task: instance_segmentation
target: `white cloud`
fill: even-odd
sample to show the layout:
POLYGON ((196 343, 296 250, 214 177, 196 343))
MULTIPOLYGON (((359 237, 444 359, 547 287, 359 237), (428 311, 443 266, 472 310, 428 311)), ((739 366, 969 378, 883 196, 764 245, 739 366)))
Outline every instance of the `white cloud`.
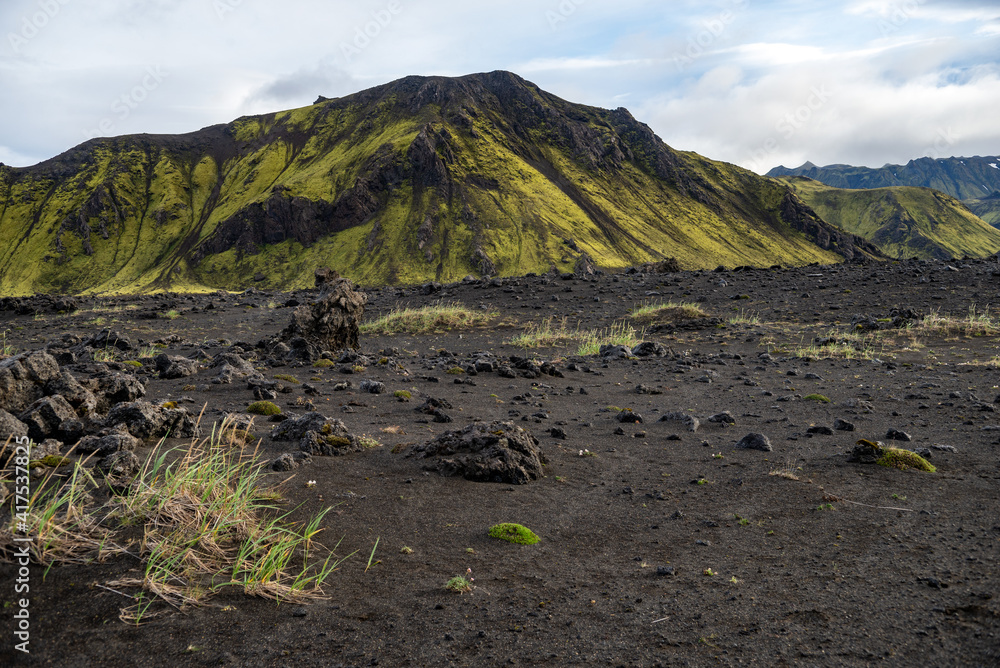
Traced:
POLYGON ((954 153, 986 154, 1000 152, 1000 137, 994 126, 998 63, 995 37, 1000 33, 1000 8, 986 0, 857 0, 847 3, 805 3, 800 0, 716 0, 712 2, 631 0, 602 3, 591 0, 513 0, 504 4, 432 0, 386 0, 283 0, 71 0, 14 51, 8 35, 18 35, 37 8, 37 0, 8 0, 0 4, 0 141, 0 160, 17 165, 52 156, 80 142, 106 118, 112 122, 110 134, 142 132, 179 133, 257 113, 311 103, 317 95, 338 96, 411 74, 457 75, 497 69, 512 69, 564 99, 613 108, 624 102, 670 144, 746 165, 750 155, 775 136, 781 144, 767 155, 769 162, 835 161, 877 163, 907 160, 934 146, 939 129, 954 128, 954 153), (124 117, 111 107, 143 81, 147 67, 160 67, 170 74, 124 117), (806 105, 810 117, 789 138, 777 125, 806 105), (808 108, 813 88, 826 86, 835 93, 820 109, 808 108), (914 8, 901 17, 892 8, 914 8))

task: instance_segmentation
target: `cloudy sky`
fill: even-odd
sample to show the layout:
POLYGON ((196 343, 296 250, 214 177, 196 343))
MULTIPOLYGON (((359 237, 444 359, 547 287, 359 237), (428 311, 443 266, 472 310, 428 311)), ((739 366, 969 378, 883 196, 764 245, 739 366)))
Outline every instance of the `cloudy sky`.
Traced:
POLYGON ((500 69, 511 70, 566 99, 604 107, 627 107, 672 146, 764 172, 777 165, 848 163, 879 166, 918 157, 1000 155, 1000 4, 993 0, 847 0, 825 3, 803 0, 712 0, 708 1, 584 0, 158 0, 2 0, 0 16, 0 161, 21 167, 47 159, 91 137, 138 133, 183 133, 244 115, 308 105, 320 94, 333 98, 408 75, 457 75, 500 69))

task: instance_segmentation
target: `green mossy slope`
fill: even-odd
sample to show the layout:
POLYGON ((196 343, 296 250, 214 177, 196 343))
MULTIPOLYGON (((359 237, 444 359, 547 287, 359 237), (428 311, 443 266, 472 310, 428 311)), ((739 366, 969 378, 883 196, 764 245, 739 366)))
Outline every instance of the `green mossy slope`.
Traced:
POLYGON ((1000 250, 1000 232, 977 217, 961 202, 943 193, 926 188, 896 187, 865 190, 850 190, 833 188, 806 177, 785 177, 786 181, 805 202, 827 222, 871 241, 885 254, 897 258, 946 258, 967 256, 984 257, 1000 250))
POLYGON ((509 73, 497 72, 460 78, 414 77, 300 109, 253 117, 179 136, 140 135, 91 141, 29 169, 0 168, 0 294, 242 289, 256 276, 260 286, 285 288, 308 286, 315 266, 330 266, 364 285, 458 280, 467 275, 508 275, 571 268, 584 253, 597 265, 614 269, 674 255, 685 268, 745 265, 828 263, 878 251, 825 225, 780 182, 693 154, 674 151, 623 109, 610 111, 568 103, 509 73))

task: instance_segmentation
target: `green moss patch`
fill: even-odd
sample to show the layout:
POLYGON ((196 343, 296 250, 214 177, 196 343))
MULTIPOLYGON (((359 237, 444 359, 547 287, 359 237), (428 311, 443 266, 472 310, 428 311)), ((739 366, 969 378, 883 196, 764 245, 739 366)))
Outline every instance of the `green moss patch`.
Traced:
POLYGON ((272 416, 280 414, 282 411, 277 405, 269 401, 258 401, 248 405, 247 412, 252 414, 264 416, 272 416))
POLYGON ((882 466, 903 470, 912 469, 931 473, 936 472, 936 468, 920 455, 911 451, 903 449, 889 447, 880 449, 881 457, 875 462, 882 466))
POLYGON ((489 533, 490 537, 495 538, 522 545, 530 545, 540 542, 539 537, 529 529, 521 525, 512 523, 500 523, 490 528, 489 533))
POLYGON ((831 403, 831 400, 827 397, 823 395, 819 394, 809 394, 802 399, 809 401, 814 401, 822 403, 831 403))

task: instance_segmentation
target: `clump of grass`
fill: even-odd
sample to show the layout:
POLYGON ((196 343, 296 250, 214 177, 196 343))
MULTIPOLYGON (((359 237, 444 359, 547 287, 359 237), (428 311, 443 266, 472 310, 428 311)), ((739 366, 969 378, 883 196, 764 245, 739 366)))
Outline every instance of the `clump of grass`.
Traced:
POLYGON ((885 467, 895 468, 901 470, 914 469, 926 472, 936 472, 936 468, 924 458, 916 453, 908 450, 898 448, 886 447, 880 449, 880 456, 876 463, 885 467))
POLYGON ((564 345, 578 341, 582 336, 579 326, 575 329, 570 329, 567 324, 567 318, 563 318, 555 325, 554 319, 550 317, 540 323, 530 323, 526 326, 525 331, 511 338, 508 344, 524 348, 549 347, 564 345))
POLYGON ((585 333, 576 352, 580 356, 597 355, 601 347, 605 345, 623 345, 631 348, 641 343, 644 339, 645 330, 637 330, 632 326, 621 321, 604 330, 593 330, 585 333))
POLYGON ((114 361, 116 357, 116 348, 110 346, 97 350, 93 354, 93 360, 96 362, 103 362, 105 363, 114 361))
POLYGON ((140 349, 138 356, 139 359, 146 359, 155 357, 159 353, 159 349, 154 345, 148 345, 150 346, 145 346, 140 349))
POLYGON ((54 469, 34 489, 28 504, 29 509, 24 526, 20 527, 13 522, 0 531, 0 547, 13 549, 15 533, 33 538, 27 544, 33 560, 49 568, 58 563, 86 563, 121 551, 109 541, 113 534, 108 528, 104 527, 93 513, 88 512, 87 507, 93 500, 90 491, 97 488, 98 484, 90 472, 78 463, 74 463, 74 467, 68 478, 59 485, 52 476, 54 469))
POLYGON ((460 367, 452 367, 445 372, 450 375, 461 375, 465 374, 465 370, 460 367))
MULTIPOLYGON (((124 522, 144 526, 139 548, 145 567, 142 577, 125 577, 108 584, 118 588, 136 587, 177 609, 198 604, 225 588, 235 587, 250 595, 282 601, 305 601, 325 597, 321 585, 342 561, 331 554, 323 561, 311 562, 315 537, 327 509, 298 528, 286 524, 287 514, 275 516, 266 491, 264 465, 255 461, 257 457, 220 447, 220 430, 214 430, 211 437, 193 443, 172 463, 168 452, 157 453, 147 461, 146 467, 126 494, 117 498, 114 516, 124 522)), ((122 610, 122 621, 137 623, 150 616, 141 602, 122 610)))
POLYGON ((360 331, 364 334, 424 334, 432 332, 479 327, 489 324, 499 313, 494 310, 475 310, 458 303, 442 304, 415 309, 408 308, 395 310, 373 321, 361 324, 360 331))
POLYGON ((277 374, 272 377, 278 380, 282 380, 289 383, 297 385, 301 383, 295 376, 288 374, 277 374))
POLYGON ((412 396, 411 392, 404 390, 398 390, 393 393, 393 396, 401 402, 406 402, 411 400, 412 396))
POLYGON ((140 368, 144 365, 142 363, 136 360, 127 360, 123 362, 123 364, 136 368, 140 368))
POLYGON ((648 303, 640 306, 632 311, 631 318, 635 320, 650 321, 669 321, 690 320, 710 317, 699 305, 691 302, 678 302, 670 301, 665 303, 648 303))
POLYGON ((803 397, 803 400, 810 401, 814 401, 820 403, 831 403, 831 400, 827 397, 821 394, 810 394, 803 397))
POLYGON ((331 360, 327 359, 321 359, 316 361, 313 365, 314 368, 329 368, 335 366, 335 362, 331 360))
POLYGON ((519 524, 509 523, 501 523, 493 526, 489 530, 489 536, 509 542, 524 545, 530 545, 540 542, 539 537, 529 529, 519 524))
POLYGON ((759 325, 761 322, 759 313, 741 309, 738 315, 734 315, 726 321, 730 324, 759 325))
POLYGON ((362 447, 366 449, 381 447, 383 444, 376 439, 367 435, 362 435, 357 437, 356 442, 362 447))
POLYGON ((162 319, 174 320, 180 317, 180 313, 176 310, 172 309, 160 315, 162 319))
POLYGON ((249 405, 247 409, 247 413, 264 416, 272 416, 280 414, 282 411, 277 405, 269 401, 257 401, 249 405))
POLYGON ((775 469, 770 471, 768 475, 784 478, 789 480, 798 481, 799 479, 792 466, 788 465, 784 467, 775 469))
POLYGON ((467 570, 465 575, 457 575, 448 580, 443 588, 460 593, 471 593, 474 588, 474 579, 472 575, 471 567, 467 570))
POLYGON ((14 355, 16 351, 15 347, 7 342, 7 336, 10 330, 4 330, 0 336, 0 357, 6 357, 14 355))
POLYGON ((926 316, 918 323, 908 328, 911 333, 919 334, 945 336, 991 336, 1000 334, 1000 319, 991 316, 988 307, 983 312, 978 312, 976 305, 972 304, 969 308, 968 315, 963 318, 951 316, 943 316, 937 311, 926 316))

